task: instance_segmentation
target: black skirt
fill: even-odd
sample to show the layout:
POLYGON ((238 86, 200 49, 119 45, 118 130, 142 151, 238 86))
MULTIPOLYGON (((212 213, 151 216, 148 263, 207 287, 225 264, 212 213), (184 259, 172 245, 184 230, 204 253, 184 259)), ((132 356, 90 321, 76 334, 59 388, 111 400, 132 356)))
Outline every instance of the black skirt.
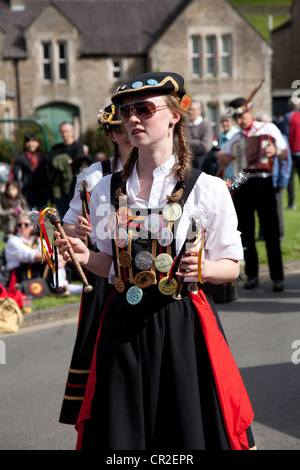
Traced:
MULTIPOLYGON (((208 352, 196 309, 186 291, 181 301, 172 300, 172 296, 164 296, 158 292, 157 285, 145 290, 142 301, 134 306, 128 304, 124 294, 116 293, 110 301, 105 314, 95 352, 93 383, 85 399, 85 409, 91 408, 88 419, 84 410, 78 424, 79 435, 77 448, 84 450, 146 450, 161 449, 174 450, 231 449, 217 393, 208 352)), ((210 304, 217 321, 219 329, 223 332, 214 304, 210 299, 210 304)), ((255 445, 250 428, 247 433, 250 448, 255 445)))
POLYGON ((99 326, 102 310, 109 296, 114 290, 112 285, 108 283, 108 279, 97 276, 88 270, 86 276, 88 283, 94 287, 91 293, 82 293, 77 332, 75 343, 71 359, 70 369, 68 373, 66 386, 59 419, 59 422, 66 424, 76 424, 82 403, 89 374, 99 326))

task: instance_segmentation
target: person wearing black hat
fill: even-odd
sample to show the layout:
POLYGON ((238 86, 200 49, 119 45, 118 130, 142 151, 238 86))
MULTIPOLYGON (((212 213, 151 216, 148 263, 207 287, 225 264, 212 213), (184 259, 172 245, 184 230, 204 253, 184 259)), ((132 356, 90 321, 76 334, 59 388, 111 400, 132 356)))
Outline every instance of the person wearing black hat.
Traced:
MULTIPOLYGON (((121 170, 128 157, 132 146, 123 128, 122 123, 118 116, 118 105, 109 105, 98 113, 99 130, 104 132, 112 140, 114 147, 114 155, 102 162, 91 163, 89 155, 79 156, 73 163, 80 162, 78 168, 81 166, 82 161, 87 161, 88 167, 78 174, 73 198, 63 219, 65 232, 69 236, 78 237, 85 241, 91 249, 96 250, 96 240, 93 234, 89 218, 89 198, 96 184, 107 175, 121 170)), ((88 270, 86 274, 89 284, 94 286, 93 292, 87 294, 83 291, 81 301, 77 333, 72 355, 59 421, 66 424, 76 424, 81 406, 85 387, 88 379, 96 337, 99 328, 100 314, 108 297, 113 290, 113 286, 107 282, 106 278, 98 276, 88 270)))
POLYGON ((245 289, 253 289, 259 285, 259 265, 257 252, 255 244, 255 211, 257 211, 267 250, 270 274, 275 292, 281 292, 284 288, 284 275, 280 243, 279 228, 275 190, 272 181, 272 174, 273 160, 275 156, 283 160, 287 160, 287 149, 286 144, 278 128, 273 123, 259 122, 252 118, 252 102, 241 97, 229 102, 229 111, 240 128, 240 132, 236 134, 227 142, 224 151, 217 152, 217 157, 221 167, 226 168, 232 161, 241 170, 245 171, 247 175, 247 181, 234 191, 233 198, 238 218, 238 227, 241 232, 245 261, 245 271, 247 279, 244 285, 245 289), (240 156, 242 145, 247 149, 248 160, 241 163, 234 154, 236 145, 240 145, 240 150, 235 154, 240 156), (254 150, 250 146, 256 137, 256 146, 254 150))
POLYGON ((78 433, 77 450, 152 450, 246 449, 255 446, 250 426, 253 417, 253 411, 245 388, 228 346, 213 302, 205 292, 205 281, 222 284, 231 281, 239 275, 239 260, 242 256, 242 247, 233 204, 225 182, 191 167, 192 155, 185 141, 185 124, 191 99, 185 92, 183 77, 175 73, 156 73, 152 72, 135 77, 117 89, 111 100, 119 105, 124 127, 134 147, 122 172, 103 178, 93 190, 90 207, 91 223, 96 235, 99 253, 90 252, 80 239, 60 240, 55 242, 64 258, 69 259, 68 248, 72 246, 81 264, 100 275, 107 275, 116 288, 102 312, 99 333, 85 395, 76 427, 78 433))

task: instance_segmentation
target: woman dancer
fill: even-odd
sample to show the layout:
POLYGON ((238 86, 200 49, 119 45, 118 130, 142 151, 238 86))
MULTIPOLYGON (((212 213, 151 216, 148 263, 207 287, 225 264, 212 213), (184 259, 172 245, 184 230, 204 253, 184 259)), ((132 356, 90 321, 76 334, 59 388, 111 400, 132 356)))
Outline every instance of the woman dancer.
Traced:
POLYGON ((239 261, 243 255, 235 211, 225 182, 191 168, 191 159, 184 137, 184 125, 190 98, 185 94, 183 78, 177 73, 157 73, 139 75, 120 87, 112 97, 113 102, 120 104, 120 113, 129 138, 135 146, 122 172, 102 180, 93 191, 90 209, 92 226, 95 230, 99 253, 91 252, 80 239, 57 240, 56 244, 65 259, 69 259, 68 249, 71 244, 82 265, 115 283, 116 290, 109 299, 102 313, 98 337, 84 400, 76 427, 78 431, 77 449, 146 450, 250 449, 254 446, 250 425, 254 415, 247 393, 226 342, 214 304, 204 291, 205 281, 221 285, 239 276, 239 261), (178 139, 178 147, 174 148, 174 134, 178 139), (110 206, 109 215, 104 211, 110 206))
MULTIPOLYGON (((93 292, 87 294, 83 292, 80 307, 78 328, 65 390, 59 421, 66 424, 76 424, 81 406, 89 374, 94 347, 99 326, 101 311, 107 298, 113 289, 112 285, 107 283, 107 279, 97 275, 87 270, 86 274, 89 284, 94 286, 93 292)), ((92 229, 89 219, 89 204, 88 200, 94 187, 104 176, 121 170, 128 157, 132 147, 127 135, 124 131, 121 121, 118 116, 118 105, 111 105, 99 111, 98 122, 100 127, 113 142, 114 154, 111 158, 101 162, 96 162, 83 171, 78 177, 73 198, 63 220, 64 224, 64 229, 67 235, 80 238, 85 241, 92 250, 97 250, 95 238, 92 233, 92 229)))

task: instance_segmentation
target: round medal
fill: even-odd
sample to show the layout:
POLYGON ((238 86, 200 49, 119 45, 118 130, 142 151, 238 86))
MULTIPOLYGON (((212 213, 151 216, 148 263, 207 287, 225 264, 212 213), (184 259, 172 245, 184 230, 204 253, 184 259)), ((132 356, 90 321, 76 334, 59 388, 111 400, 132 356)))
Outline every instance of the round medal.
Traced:
POLYGON ((108 217, 108 226, 109 230, 113 232, 114 231, 117 229, 118 223, 118 217, 116 213, 117 212, 111 212, 108 217))
POLYGON ((150 270, 153 264, 153 257, 151 254, 151 253, 145 251, 141 251, 135 256, 134 261, 134 262, 137 268, 141 270, 150 270))
POLYGON ((134 305, 138 304, 141 300, 143 296, 143 292, 142 289, 136 286, 133 286, 129 288, 126 294, 126 298, 129 304, 134 305))
POLYGON ((143 82, 139 81, 134 82, 131 86, 131 88, 135 89, 138 88, 142 87, 143 86, 143 82))
POLYGON ((148 287, 154 283, 155 278, 154 274, 150 271, 142 271, 138 273, 137 273, 133 280, 134 283, 137 287, 144 288, 148 287))
POLYGON ((177 203, 170 203, 166 205, 163 210, 163 216, 166 220, 170 221, 174 221, 180 218, 181 214, 182 214, 182 210, 181 206, 177 203))
POLYGON ((127 251, 123 251, 119 254, 118 261, 119 265, 125 268, 127 268, 131 265, 132 259, 131 255, 127 251))
POLYGON ((118 247, 123 248, 127 246, 129 238, 127 233, 126 230, 122 229, 123 228, 119 228, 115 231, 114 236, 114 238, 115 242, 118 247))
POLYGON ((166 253, 162 253, 156 257, 155 262, 156 269, 161 272, 165 273, 169 272, 173 262, 173 258, 168 254, 166 253))
POLYGON ((152 86, 156 86, 158 83, 158 81, 154 79, 148 79, 147 82, 148 85, 152 86))
POLYGON ((124 292, 125 288, 125 284, 123 280, 119 277, 115 277, 114 282, 115 287, 118 292, 124 292))
POLYGON ((169 228, 165 227, 166 228, 162 228, 160 232, 159 231, 158 242, 159 244, 164 247, 168 246, 172 243, 173 239, 173 234, 171 230, 169 228))
POLYGON ((157 233, 161 230, 163 223, 162 219, 159 215, 154 213, 147 216, 144 220, 144 228, 151 232, 157 233))
POLYGON ((170 281, 169 280, 170 279, 166 276, 160 280, 158 284, 158 288, 161 293, 165 295, 171 295, 175 293, 177 288, 177 282, 173 277, 170 281), (167 281, 168 281, 169 281, 168 284, 166 286, 167 281))

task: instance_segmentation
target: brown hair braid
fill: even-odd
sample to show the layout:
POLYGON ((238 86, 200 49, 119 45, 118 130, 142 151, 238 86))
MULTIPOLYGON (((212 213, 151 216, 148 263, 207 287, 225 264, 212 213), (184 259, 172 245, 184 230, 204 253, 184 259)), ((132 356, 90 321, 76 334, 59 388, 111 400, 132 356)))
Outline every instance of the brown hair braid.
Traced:
POLYGON ((119 157, 119 153, 120 153, 118 144, 115 142, 111 142, 113 143, 114 151, 112 163, 112 171, 113 173, 117 172, 117 168, 119 157))

